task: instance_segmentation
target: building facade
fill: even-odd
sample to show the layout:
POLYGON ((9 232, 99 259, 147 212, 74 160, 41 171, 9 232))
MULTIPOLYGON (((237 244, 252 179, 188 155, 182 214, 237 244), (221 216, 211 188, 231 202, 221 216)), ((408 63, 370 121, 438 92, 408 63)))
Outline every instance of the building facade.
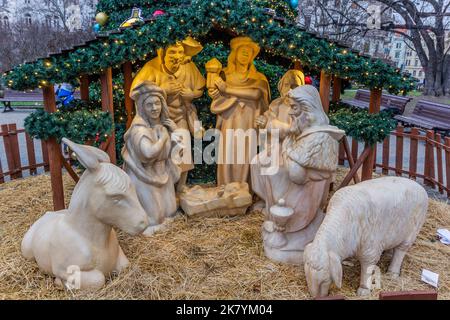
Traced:
POLYGON ((92 22, 96 11, 97 0, 0 0, 0 26, 3 28, 9 28, 16 24, 23 24, 27 25, 36 24, 40 24, 55 28, 64 28, 70 31, 75 31, 84 28, 92 22))

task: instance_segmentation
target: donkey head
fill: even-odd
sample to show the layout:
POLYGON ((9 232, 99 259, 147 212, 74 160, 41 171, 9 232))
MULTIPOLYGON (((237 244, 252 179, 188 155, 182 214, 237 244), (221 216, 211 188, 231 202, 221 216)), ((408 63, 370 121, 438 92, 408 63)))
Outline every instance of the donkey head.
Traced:
POLYGON ((109 157, 106 153, 99 149, 91 146, 77 144, 64 137, 63 142, 69 146, 71 150, 75 153, 79 162, 87 169, 82 176, 74 190, 69 208, 76 205, 71 202, 81 202, 84 208, 97 218, 100 221, 106 224, 115 226, 132 235, 138 234, 144 231, 149 225, 148 217, 141 205, 139 201, 134 187, 128 175, 120 168, 110 163, 109 157))

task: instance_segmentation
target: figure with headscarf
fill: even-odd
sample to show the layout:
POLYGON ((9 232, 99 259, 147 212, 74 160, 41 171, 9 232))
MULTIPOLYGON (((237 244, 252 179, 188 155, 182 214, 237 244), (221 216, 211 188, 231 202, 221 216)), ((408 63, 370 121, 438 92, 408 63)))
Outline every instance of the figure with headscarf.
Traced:
MULTIPOLYGON (((170 117, 184 133, 183 139, 184 139, 186 146, 190 141, 191 134, 201 138, 204 130, 202 127, 196 128, 194 124, 198 119, 197 112, 193 100, 202 96, 206 81, 192 60, 192 57, 198 54, 203 48, 200 43, 188 36, 186 39, 168 47, 157 51, 158 56, 146 63, 137 74, 134 79, 131 86, 131 90, 143 81, 151 81, 155 83, 165 91, 167 95, 167 103, 170 117)), ((184 188, 187 178, 188 171, 194 168, 192 158, 189 153, 184 155, 184 161, 180 165, 182 172, 177 188, 179 192, 184 188)))
POLYGON ((178 146, 178 139, 171 139, 171 134, 178 130, 177 126, 174 121, 170 119, 165 92, 153 82, 143 81, 133 89, 130 95, 135 102, 136 108, 136 114, 129 128, 124 136, 124 145, 122 152, 124 163, 124 169, 129 175, 135 187, 140 202, 149 217, 150 225, 143 235, 150 235, 161 228, 165 219, 174 216, 177 210, 175 183, 180 179, 180 169, 172 160, 173 149, 178 146))
POLYGON ((269 84, 265 76, 256 70, 253 62, 260 50, 259 46, 248 37, 238 37, 231 40, 231 50, 228 60, 228 65, 221 73, 221 77, 215 77, 213 88, 208 88, 208 92, 212 99, 211 112, 217 115, 216 128, 221 131, 218 154, 217 185, 224 185, 234 182, 249 182, 250 174, 250 163, 253 147, 256 146, 255 135, 246 130, 255 128, 255 119, 269 108, 270 92, 269 84))
POLYGON ((304 247, 312 241, 324 217, 322 209, 325 205, 338 163, 339 140, 343 137, 344 132, 336 127, 329 125, 329 120, 323 109, 318 90, 312 86, 304 85, 289 91, 288 96, 291 120, 289 131, 282 144, 278 170, 272 174, 264 175, 263 170, 267 164, 255 163, 252 167, 252 182, 253 190, 265 203, 265 221, 263 227, 264 248, 266 256, 276 261, 292 264, 301 264, 304 247))

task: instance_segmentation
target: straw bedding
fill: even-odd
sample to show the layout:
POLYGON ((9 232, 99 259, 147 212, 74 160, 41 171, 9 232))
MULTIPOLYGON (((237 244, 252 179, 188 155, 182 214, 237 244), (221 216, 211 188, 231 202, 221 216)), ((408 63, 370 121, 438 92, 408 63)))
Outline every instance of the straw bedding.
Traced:
MULTIPOLYGON (((24 234, 31 224, 47 210, 52 209, 50 179, 47 174, 0 184, 0 299, 310 299, 303 270, 299 267, 287 266, 272 262, 264 257, 260 230, 263 220, 260 214, 254 213, 232 218, 188 218, 180 215, 166 231, 149 238, 141 236, 131 237, 119 231, 119 241, 131 263, 124 272, 111 276, 102 290, 95 292, 81 292, 58 289, 53 283, 53 279, 39 271, 35 262, 25 260, 20 253, 20 244, 24 234)), ((381 290, 385 291, 430 289, 430 286, 420 281, 421 269, 425 268, 440 274, 439 299, 450 299, 450 247, 440 243, 435 236, 437 228, 450 228, 450 204, 430 199, 428 218, 418 239, 405 258, 401 278, 391 281, 385 274, 390 259, 384 254, 379 264, 382 273, 381 290)), ((339 289, 332 287, 330 294, 340 294, 355 300, 359 281, 359 263, 353 258, 344 263, 343 288, 339 289)), ((75 184, 65 175, 64 179, 67 202, 75 184)), ((377 299, 380 290, 374 290, 370 299, 377 299)), ((339 169, 338 181, 344 177, 345 169, 339 169)))

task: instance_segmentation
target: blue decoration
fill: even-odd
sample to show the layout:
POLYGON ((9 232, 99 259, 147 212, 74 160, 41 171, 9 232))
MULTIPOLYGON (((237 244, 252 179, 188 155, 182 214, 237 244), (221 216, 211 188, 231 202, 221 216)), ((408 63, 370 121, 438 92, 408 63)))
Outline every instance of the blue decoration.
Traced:
POLYGON ((289 0, 289 2, 291 6, 293 9, 297 9, 299 2, 298 0, 289 0))
POLYGON ((96 34, 97 33, 100 31, 101 28, 101 25, 99 23, 95 23, 93 26, 93 30, 96 34))
POLYGON ((68 106, 74 99, 74 92, 73 87, 69 84, 61 84, 63 85, 59 85, 55 93, 56 95, 56 101, 58 105, 68 106))

